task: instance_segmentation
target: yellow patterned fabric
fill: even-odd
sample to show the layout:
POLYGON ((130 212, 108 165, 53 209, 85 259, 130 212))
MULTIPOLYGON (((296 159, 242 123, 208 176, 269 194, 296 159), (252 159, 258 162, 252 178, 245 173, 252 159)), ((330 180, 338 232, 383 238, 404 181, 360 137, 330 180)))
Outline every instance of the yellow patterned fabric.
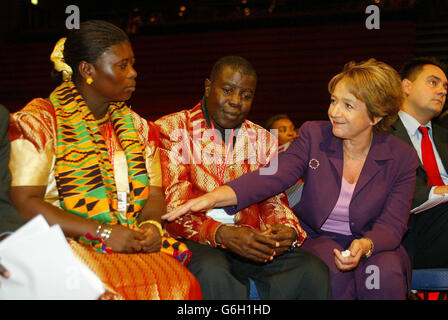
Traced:
MULTIPOLYGON (((192 274, 173 257, 165 253, 147 254, 109 254, 97 253, 91 248, 77 243, 69 238, 72 250, 98 275, 105 285, 107 292, 102 298, 107 299, 201 299, 200 285, 192 274)), ((12 186, 47 186, 44 200, 62 209, 60 205, 59 196, 54 172, 55 168, 57 140, 57 123, 54 107, 48 100, 39 98, 31 101, 21 111, 11 114, 9 131, 11 142, 11 150, 10 167, 12 175, 12 186)), ((157 127, 131 111, 131 117, 145 155, 144 162, 149 180, 150 186, 161 187, 161 173, 158 146, 159 133, 157 127)), ((107 123, 98 125, 99 130, 105 141, 106 148, 113 148, 114 157, 113 166, 113 176, 117 190, 129 193, 128 170, 125 153, 122 149, 119 139, 114 131, 109 131, 107 123)), ((168 251, 175 251, 170 242, 168 251)))
POLYGON ((125 153, 130 187, 129 200, 129 205, 126 212, 119 212, 117 194, 111 161, 107 147, 96 120, 82 97, 78 92, 73 82, 64 82, 53 91, 50 96, 50 101, 54 107, 57 121, 56 129, 57 133, 55 174, 61 206, 64 210, 76 215, 112 225, 117 224, 125 224, 132 228, 136 226, 137 221, 136 217, 143 207, 149 195, 148 179, 144 162, 144 153, 138 136, 133 124, 129 108, 123 102, 110 104, 107 111, 109 128, 115 132, 121 146, 125 153))
MULTIPOLYGON (((224 141, 219 142, 221 150, 218 149, 219 154, 215 156, 213 137, 207 124, 201 109, 201 102, 192 109, 183 111, 162 117, 155 122, 160 128, 160 153, 163 176, 163 188, 165 193, 168 211, 170 211, 191 199, 213 190, 219 186, 218 171, 214 158, 221 164, 225 161, 226 147, 224 141)), ((229 157, 230 161, 225 170, 223 184, 244 174, 255 170, 266 164, 273 155, 270 149, 271 135, 258 125, 246 120, 236 134, 236 142, 229 157)), ((283 193, 251 206, 239 212, 235 217, 235 224, 247 226, 260 230, 264 229, 267 225, 284 224, 292 227, 297 231, 298 240, 301 244, 307 235, 294 214, 288 205, 286 197, 283 193)), ((187 214, 170 223, 165 224, 166 229, 173 237, 179 237, 214 246, 216 229, 222 224, 202 213, 187 214)))

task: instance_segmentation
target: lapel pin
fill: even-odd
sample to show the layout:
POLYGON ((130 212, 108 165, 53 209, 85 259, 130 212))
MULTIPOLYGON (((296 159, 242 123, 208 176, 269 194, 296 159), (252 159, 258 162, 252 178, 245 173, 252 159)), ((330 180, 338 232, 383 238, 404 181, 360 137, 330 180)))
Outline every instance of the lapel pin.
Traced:
POLYGON ((318 160, 313 158, 313 160, 312 158, 309 162, 309 167, 314 170, 317 169, 320 164, 318 160))

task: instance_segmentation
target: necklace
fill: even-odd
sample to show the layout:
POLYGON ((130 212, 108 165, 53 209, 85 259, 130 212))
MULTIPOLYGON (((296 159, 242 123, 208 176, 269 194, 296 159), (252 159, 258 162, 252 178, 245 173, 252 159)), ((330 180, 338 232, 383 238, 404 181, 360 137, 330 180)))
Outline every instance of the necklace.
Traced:
POLYGON ((370 144, 369 147, 360 155, 354 156, 348 152, 344 147, 343 149, 344 155, 349 159, 347 160, 352 160, 357 161, 364 160, 367 156, 370 150, 370 144))
POLYGON ((344 155, 346 155, 349 160, 354 160, 356 161, 363 160, 367 157, 368 151, 361 155, 362 156, 354 157, 346 151, 344 149, 344 155))
POLYGON ((108 116, 109 116, 107 112, 106 114, 103 118, 96 120, 97 124, 100 125, 101 125, 108 121, 108 116))
POLYGON ((367 147, 360 155, 354 156, 348 151, 346 146, 344 144, 343 146, 343 150, 344 156, 345 156, 350 160, 358 161, 365 160, 370 150, 372 143, 373 139, 373 135, 370 139, 370 141, 367 147))

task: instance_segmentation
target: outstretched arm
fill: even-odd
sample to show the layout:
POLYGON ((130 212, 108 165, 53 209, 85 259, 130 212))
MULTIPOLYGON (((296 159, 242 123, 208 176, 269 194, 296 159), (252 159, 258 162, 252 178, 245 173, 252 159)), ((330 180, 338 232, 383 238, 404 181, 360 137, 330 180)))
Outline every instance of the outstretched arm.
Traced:
POLYGON ((220 207, 236 205, 237 201, 236 195, 232 188, 224 185, 217 188, 211 192, 205 194, 199 197, 190 200, 184 204, 162 216, 162 219, 172 221, 185 214, 194 212, 198 212, 211 209, 215 207, 220 207))

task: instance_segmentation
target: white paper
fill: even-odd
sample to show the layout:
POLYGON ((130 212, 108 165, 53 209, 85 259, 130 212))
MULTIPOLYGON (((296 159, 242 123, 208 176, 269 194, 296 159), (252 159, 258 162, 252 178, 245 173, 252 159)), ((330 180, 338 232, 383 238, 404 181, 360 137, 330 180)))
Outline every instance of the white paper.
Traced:
POLYGON ((38 215, 13 233, 3 241, 0 241, 0 250, 8 247, 8 245, 17 243, 15 241, 25 241, 26 238, 35 236, 36 234, 47 231, 51 228, 50 227, 42 215, 38 215))
POLYGON ((0 243, 0 252, 1 262, 11 275, 8 279, 0 278, 0 300, 10 299, 43 300, 51 299, 58 300, 85 300, 96 299, 104 293, 104 288, 100 279, 84 264, 76 257, 68 244, 60 227, 56 225, 50 227, 42 216, 37 216, 0 243))
POLYGON ((434 197, 428 200, 419 206, 411 210, 411 214, 412 213, 416 214, 420 212, 425 211, 434 207, 442 203, 447 202, 448 198, 445 196, 436 196, 438 197, 434 197))
POLYGON ((210 217, 216 221, 226 224, 233 224, 235 223, 234 218, 236 216, 232 215, 228 215, 223 208, 216 208, 207 212, 206 216, 210 217))

